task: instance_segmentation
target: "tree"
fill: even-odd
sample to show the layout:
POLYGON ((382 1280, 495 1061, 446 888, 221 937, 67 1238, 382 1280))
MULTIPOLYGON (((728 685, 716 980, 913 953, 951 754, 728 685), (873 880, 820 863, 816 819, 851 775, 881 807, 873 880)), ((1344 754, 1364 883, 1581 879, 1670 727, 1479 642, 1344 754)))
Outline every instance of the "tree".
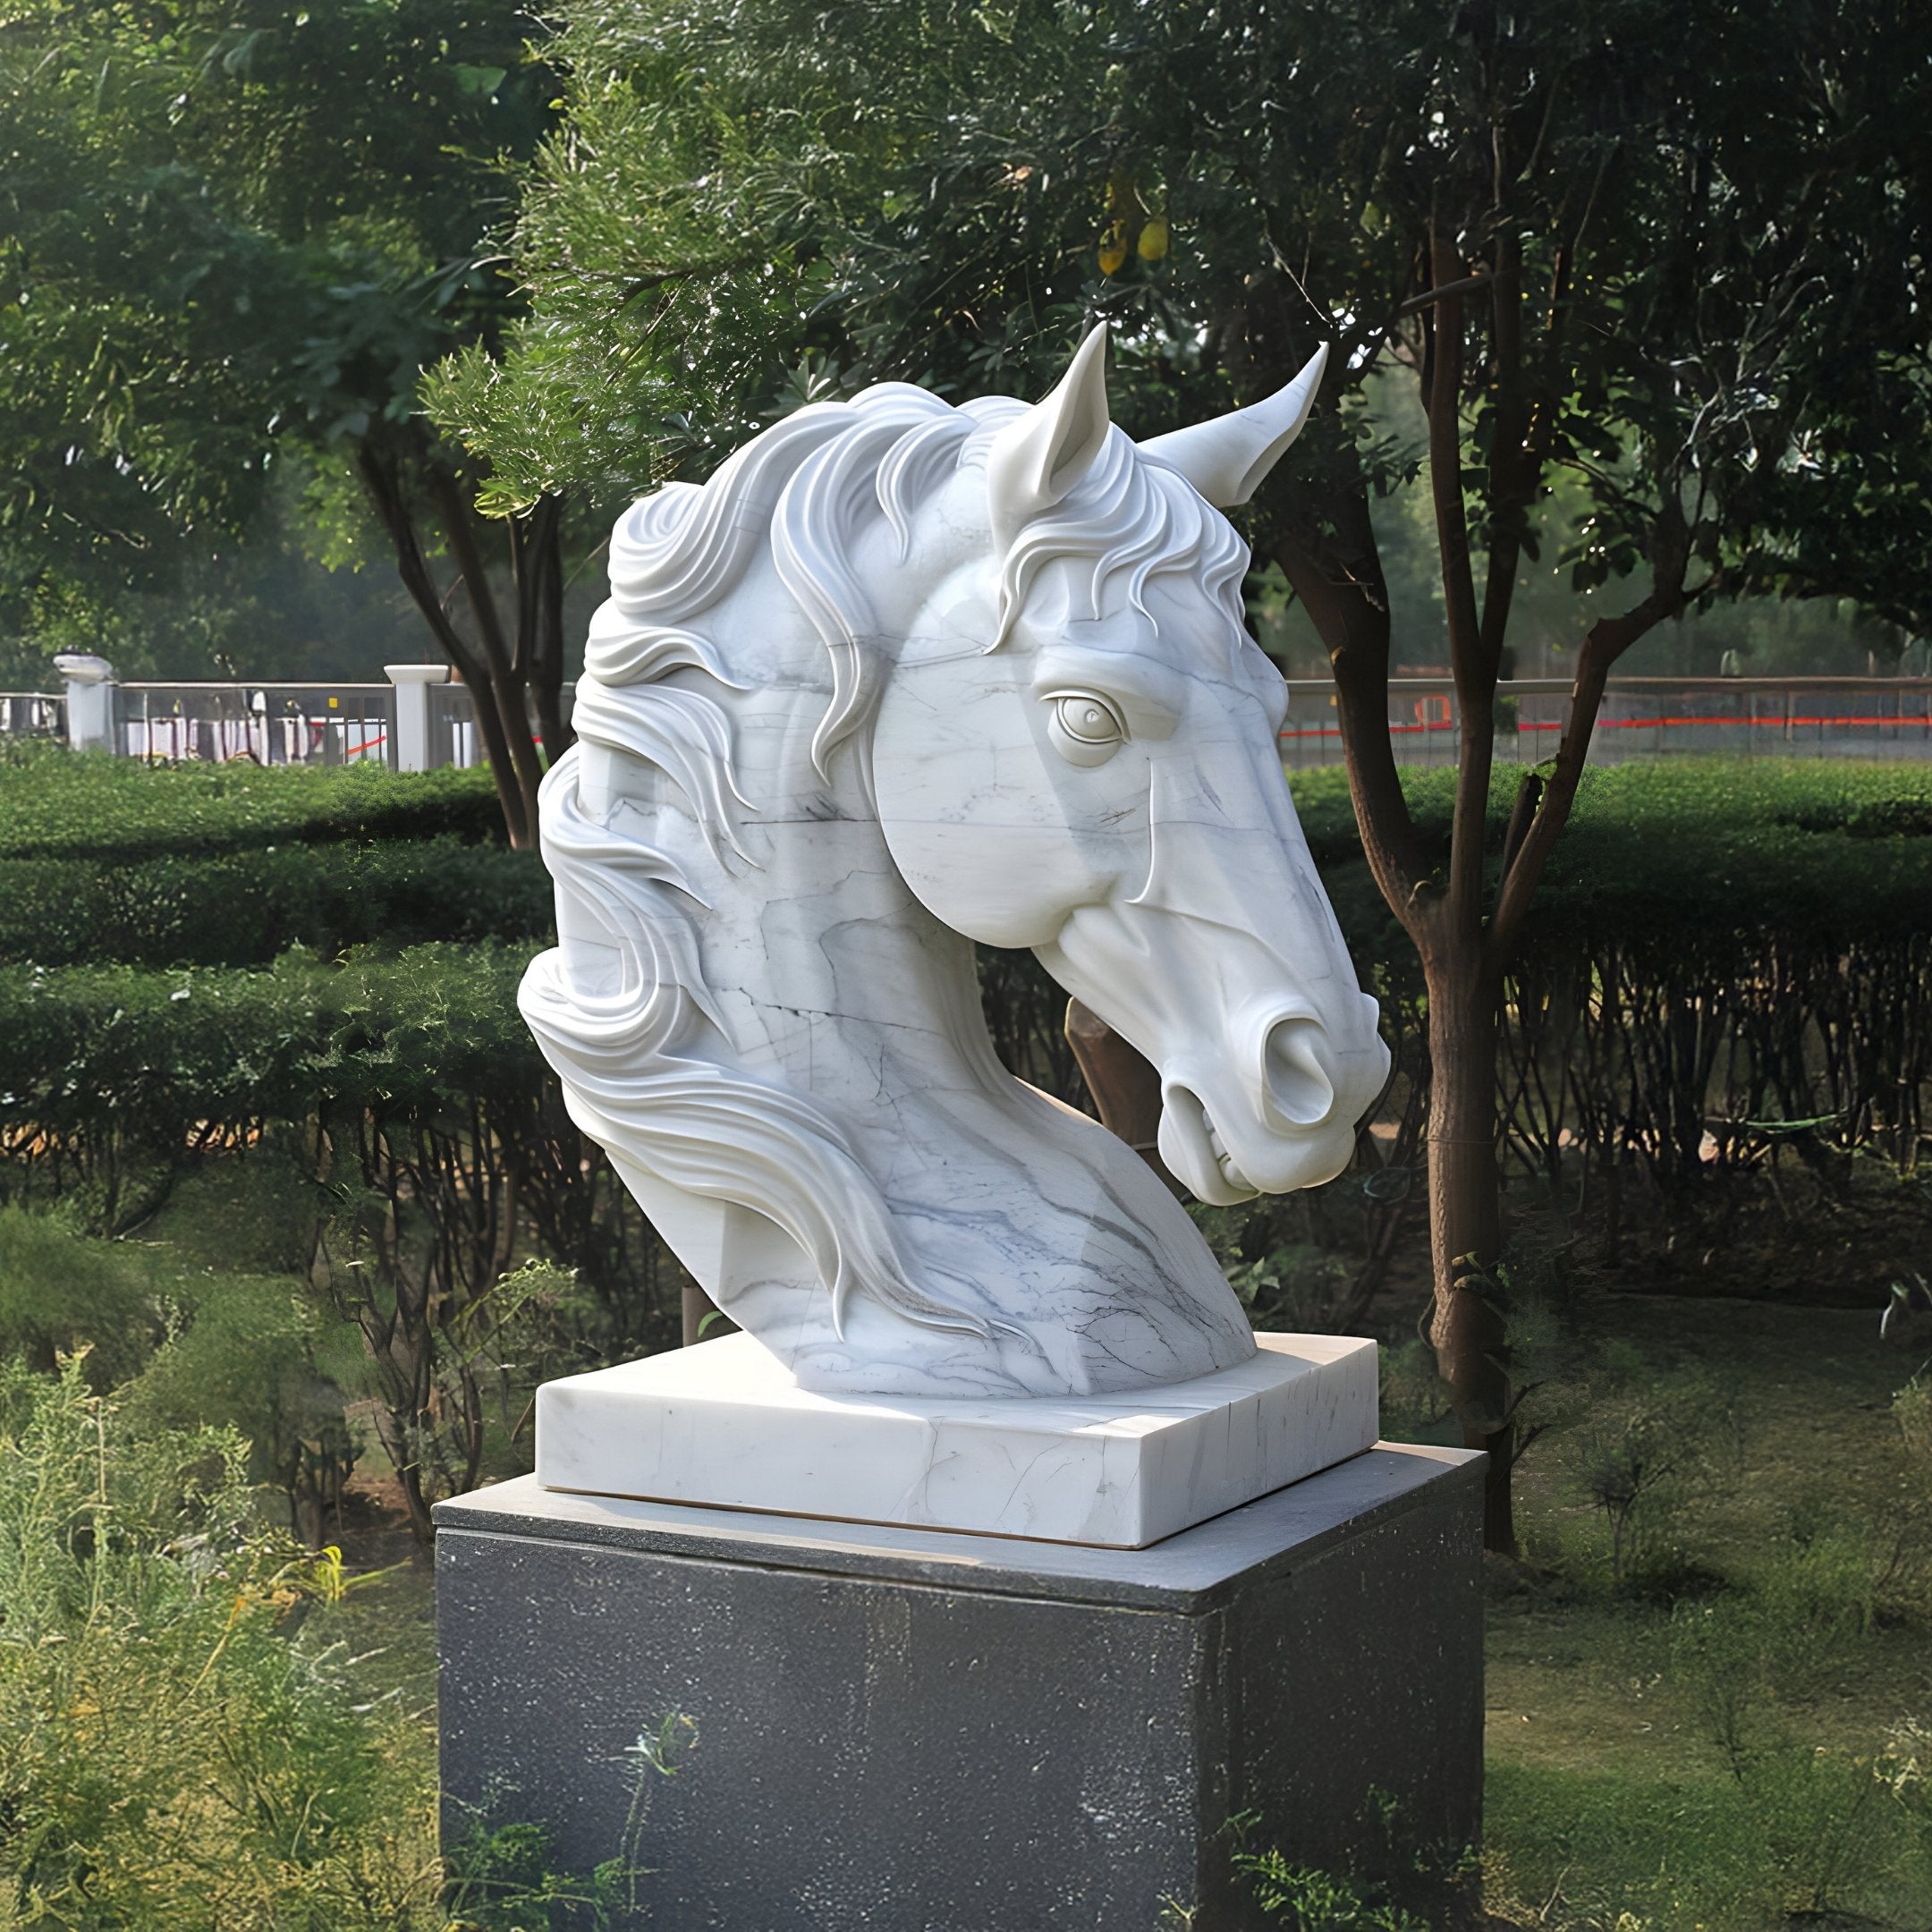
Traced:
POLYGON ((507 0, 353 0, 308 9, 267 0, 158 0, 100 6, 43 0, 13 9, 0 33, 0 150, 7 155, 0 234, 0 434, 5 445, 0 523, 17 571, 55 577, 131 569, 166 576, 169 550, 231 537, 259 511, 274 464, 303 470, 310 514, 346 528, 370 513, 436 644, 469 685, 513 843, 530 841, 541 763, 529 711, 551 757, 568 741, 561 712, 564 504, 545 499, 507 526, 478 519, 476 466, 416 410, 421 367, 463 341, 493 338, 514 303, 490 256, 490 233, 505 208, 504 165, 532 148, 547 117, 551 80, 524 43, 531 21, 507 0))
POLYGON ((1498 1013, 1525 917, 1574 798, 1606 675, 1637 639, 1689 609, 1758 583, 1783 558, 1788 588, 1864 595, 1865 572, 1900 572, 1881 541, 1808 580, 1828 492, 1793 498, 1808 450, 1830 448, 1842 488, 1875 487, 1860 439, 1918 476, 1925 459, 1886 437, 1848 368, 1892 358, 1924 369, 1927 30, 1888 0, 1781 9, 1776 36, 1734 0, 1324 4, 1202 0, 999 10, 950 3, 819 10, 793 0, 612 5, 584 0, 554 53, 569 76, 564 124, 541 152, 513 246, 533 306, 498 359, 470 351, 431 385, 431 406, 491 461, 499 509, 593 477, 605 490, 694 467, 792 396, 887 377, 1038 393, 1088 315, 1114 323, 1123 416, 1143 435, 1279 388, 1324 340, 1336 377, 1301 448, 1250 514, 1258 555, 1279 564, 1330 656, 1364 852, 1419 957, 1428 997, 1432 1343, 1469 1441, 1491 1452, 1487 1541, 1510 1549, 1513 1392, 1496 1268, 1503 1246, 1495 1097, 1498 1013), (1419 466, 1427 474, 1461 729, 1453 831, 1439 850, 1411 819, 1386 724, 1391 613, 1374 504, 1419 466), (1492 810, 1496 688, 1539 509, 1561 474, 1584 504, 1568 550, 1578 592, 1631 582, 1624 602, 1577 625, 1570 717, 1556 755, 1492 810), (1428 423, 1419 452, 1381 430, 1363 392, 1380 375, 1416 383, 1428 423))

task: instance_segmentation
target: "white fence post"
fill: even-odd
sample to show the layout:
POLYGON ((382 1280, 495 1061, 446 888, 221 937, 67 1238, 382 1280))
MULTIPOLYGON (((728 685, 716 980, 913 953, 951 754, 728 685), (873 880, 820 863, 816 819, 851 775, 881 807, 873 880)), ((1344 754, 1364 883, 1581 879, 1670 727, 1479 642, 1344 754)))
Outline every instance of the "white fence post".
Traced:
POLYGON ((445 665, 411 664, 385 665, 385 670, 395 688, 395 769, 405 773, 430 769, 429 687, 448 682, 450 669, 445 665))
POLYGON ((67 733, 72 750, 116 751, 114 709, 115 686, 114 668, 108 661, 93 654, 58 654, 54 660, 55 669, 64 679, 67 733))

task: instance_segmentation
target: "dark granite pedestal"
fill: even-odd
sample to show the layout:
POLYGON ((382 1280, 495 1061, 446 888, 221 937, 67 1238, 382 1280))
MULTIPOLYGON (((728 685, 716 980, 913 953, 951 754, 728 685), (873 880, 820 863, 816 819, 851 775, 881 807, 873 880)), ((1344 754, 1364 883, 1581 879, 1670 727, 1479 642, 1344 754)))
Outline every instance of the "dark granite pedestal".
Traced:
POLYGON ((1383 1447, 1138 1552, 844 1524, 553 1494, 523 1479, 440 1506, 437 1552, 445 1833, 459 1837, 479 1820, 547 1826, 561 1869, 626 1860, 637 1924, 672 1932, 1154 1932, 1162 1926, 1221 1932, 1263 1923, 1229 1863, 1232 1818, 1258 1813, 1249 1839, 1298 1863, 1363 1877, 1389 1857, 1467 1846, 1478 1832, 1481 1761, 1480 1460, 1450 1449, 1383 1447), (665 1776, 631 1748, 669 1722, 675 1771, 665 1776))

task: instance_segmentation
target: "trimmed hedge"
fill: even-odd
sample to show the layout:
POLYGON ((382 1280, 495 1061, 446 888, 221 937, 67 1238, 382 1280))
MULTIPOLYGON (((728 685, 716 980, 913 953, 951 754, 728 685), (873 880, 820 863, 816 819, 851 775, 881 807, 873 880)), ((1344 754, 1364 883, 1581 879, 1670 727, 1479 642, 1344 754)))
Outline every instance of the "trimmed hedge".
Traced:
MULTIPOLYGON (((1850 765, 1803 760, 1711 759, 1594 768, 1585 774, 1572 818, 1555 852, 1526 928, 1525 952, 1627 939, 1639 928, 1704 943, 1726 933, 1749 954, 1771 933, 1860 943, 1904 939, 1932 931, 1932 765, 1850 765)), ((1294 774, 1292 783, 1302 826, 1353 946, 1410 983, 1408 949, 1367 872, 1342 771, 1294 774)), ((1454 794, 1453 771, 1406 772, 1403 785, 1421 833, 1445 847, 1454 794)), ((1499 852, 1521 773, 1504 767, 1492 786, 1489 814, 1492 852, 1499 852)))
MULTIPOLYGON (((1707 828, 1747 824, 1870 839, 1895 835, 1932 836, 1932 762, 1867 763, 1811 759, 1740 759, 1714 756, 1589 768, 1562 845, 1587 842, 1613 826, 1699 836, 1707 828)), ((1332 767, 1289 775, 1300 818, 1317 860, 1326 863, 1360 856, 1345 772, 1332 767)), ((1446 769, 1411 769, 1402 774, 1404 791, 1419 825, 1427 835, 1446 837, 1452 817, 1455 774, 1446 769)), ((1513 806, 1522 767, 1499 763, 1493 778, 1489 813, 1492 829, 1500 837, 1513 806)))
MULTIPOLYGON (((37 961, 0 971, 0 1189, 24 1165, 57 1189, 83 1179, 113 1197, 118 1174, 176 1169, 211 1125, 335 1118, 432 1120, 440 1106, 552 1110, 555 1095, 513 1004, 516 976, 549 929, 549 884, 532 857, 443 838, 358 845, 344 827, 378 823, 412 784, 378 773, 250 773, 199 792, 202 776, 73 759, 65 766, 148 808, 179 780, 221 820, 226 850, 114 865, 100 854, 0 858, 0 957, 37 961), (248 844, 272 819, 334 825, 343 836, 321 849, 248 844), (106 946, 136 963, 82 965, 106 946)), ((1781 1123, 1819 1119, 1816 1139, 1842 1150, 1876 1140, 1910 1167, 1932 1107, 1932 769, 1711 761, 1592 771, 1530 923, 1507 996, 1503 1102, 1513 1143, 1554 1175, 1567 1147, 1613 1150, 1676 1179, 1723 1162, 1757 1160, 1781 1123)), ((1344 930, 1411 1062, 1419 1019, 1419 972, 1360 859, 1340 772, 1298 777, 1295 790, 1344 930)), ((1064 998, 1028 955, 982 955, 982 988, 996 1043, 1011 1065, 1072 1098, 1080 1089, 1059 1030, 1064 998)), ((1453 775, 1426 772, 1408 781, 1425 831, 1446 826, 1453 775)), ((1496 843, 1518 775, 1504 772, 1494 794, 1496 843)), ((112 833, 125 844, 142 834, 134 813, 112 833)))
POLYGON ((199 1123, 307 1119, 322 1107, 430 1114, 479 1094, 526 1093, 542 1079, 541 1055, 517 1011, 514 993, 530 951, 429 944, 393 961, 358 957, 335 966, 292 953, 265 971, 229 969, 156 971, 123 965, 0 973, 0 1140, 31 1131, 74 1146, 106 1129, 158 1145, 185 1146, 199 1123))
POLYGON ((395 951, 426 942, 537 941, 548 937, 554 927, 554 888, 537 855, 443 837, 371 844, 276 845, 208 856, 164 856, 131 863, 96 857, 0 859, 0 964, 80 965, 106 960, 148 967, 266 966, 298 945, 333 958, 360 945, 395 951))
POLYGON ((202 855, 306 843, 453 837, 467 843, 501 844, 501 814, 487 772, 447 770, 399 775, 366 764, 335 768, 263 767, 252 764, 156 766, 97 754, 75 755, 57 746, 16 745, 0 750, 0 859, 94 857, 124 861, 172 854, 202 855))

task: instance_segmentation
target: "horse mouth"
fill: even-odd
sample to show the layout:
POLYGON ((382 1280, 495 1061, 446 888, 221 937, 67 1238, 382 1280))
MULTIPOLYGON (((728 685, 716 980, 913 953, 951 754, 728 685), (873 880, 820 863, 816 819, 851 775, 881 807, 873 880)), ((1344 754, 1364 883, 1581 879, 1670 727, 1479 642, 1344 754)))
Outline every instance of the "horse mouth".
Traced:
POLYGON ((1224 1136, 1208 1105, 1185 1085, 1176 1082, 1165 1088, 1159 1137, 1160 1152, 1170 1172, 1200 1200, 1212 1205, 1234 1206, 1260 1195, 1271 1195, 1321 1184, 1342 1172, 1354 1148, 1353 1132, 1331 1123, 1290 1135, 1270 1133, 1250 1141, 1239 1132, 1224 1136), (1232 1139, 1260 1169, 1258 1176, 1229 1147, 1232 1139))
POLYGON ((1230 1150, 1205 1103, 1188 1087, 1175 1082, 1165 1089, 1159 1140, 1162 1155, 1168 1167, 1198 1199, 1227 1206, 1253 1197, 1263 1191, 1248 1176, 1230 1150))
POLYGON ((1257 1194, 1259 1191, 1241 1171, 1226 1148, 1211 1117, 1203 1106, 1202 1118, 1208 1150, 1224 1182, 1231 1188, 1247 1194, 1257 1194))

